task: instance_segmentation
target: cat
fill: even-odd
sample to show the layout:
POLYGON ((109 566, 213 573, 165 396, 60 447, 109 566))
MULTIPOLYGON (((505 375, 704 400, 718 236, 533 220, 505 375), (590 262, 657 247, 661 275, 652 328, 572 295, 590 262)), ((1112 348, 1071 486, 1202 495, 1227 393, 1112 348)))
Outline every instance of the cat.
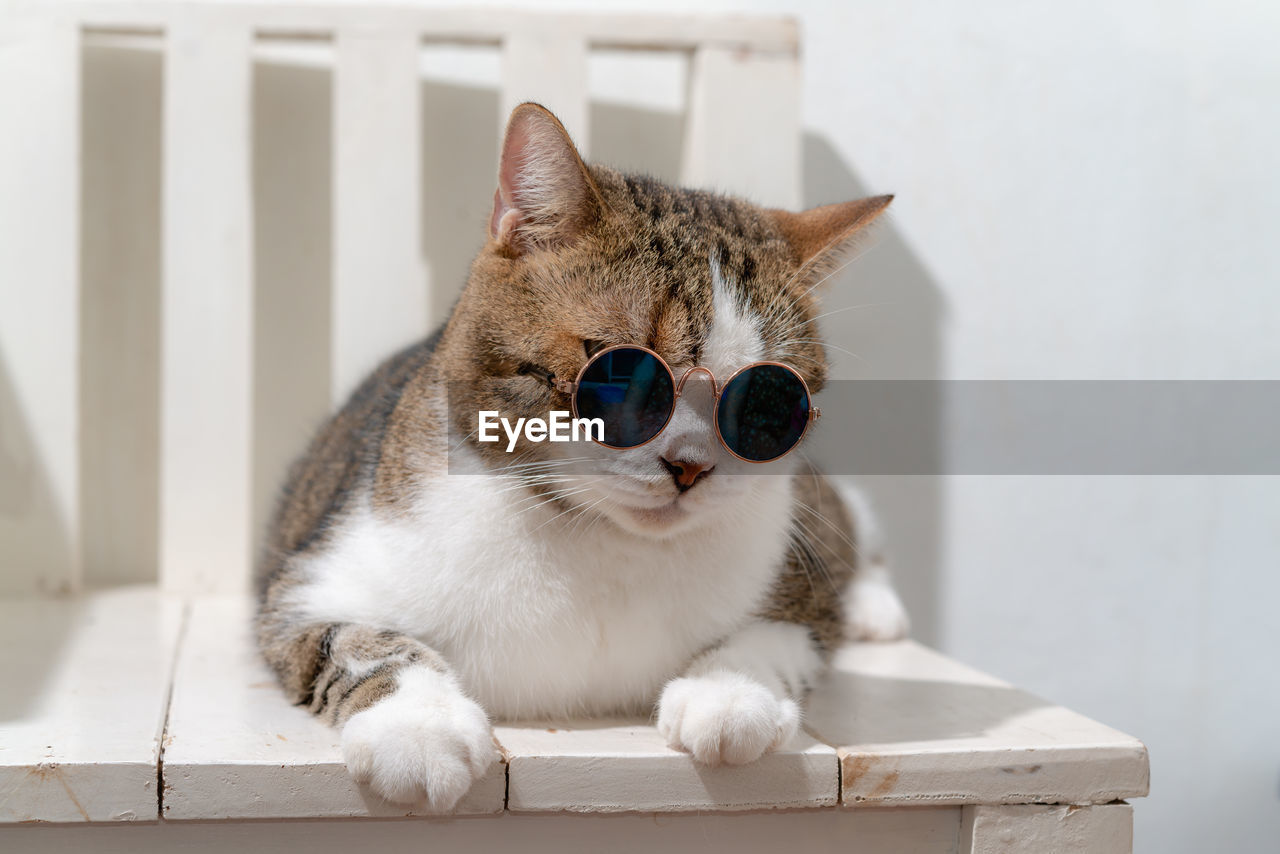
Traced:
POLYGON ((747 363, 770 359, 792 366, 816 392, 829 370, 814 324, 819 286, 854 238, 884 210, 892 197, 884 196, 789 213, 584 162, 558 119, 535 103, 514 109, 504 137, 488 239, 444 328, 384 362, 321 430, 289 473, 259 564, 258 641, 289 699, 340 727, 343 757, 353 777, 387 799, 446 813, 497 758, 489 715, 505 719, 656 712, 656 726, 668 743, 704 764, 747 763, 786 742, 799 728, 802 700, 846 635, 893 639, 906 632, 906 615, 887 580, 879 550, 855 525, 835 489, 794 454, 759 468, 726 452, 710 423, 714 388, 702 370, 690 374, 665 429, 644 446, 618 450, 591 443, 520 443, 517 453, 475 440, 478 411, 533 417, 569 407, 563 391, 546 377, 573 377, 600 347, 643 344, 669 362, 678 377, 697 365, 721 381, 747 363), (848 633, 841 595, 851 598, 848 633))

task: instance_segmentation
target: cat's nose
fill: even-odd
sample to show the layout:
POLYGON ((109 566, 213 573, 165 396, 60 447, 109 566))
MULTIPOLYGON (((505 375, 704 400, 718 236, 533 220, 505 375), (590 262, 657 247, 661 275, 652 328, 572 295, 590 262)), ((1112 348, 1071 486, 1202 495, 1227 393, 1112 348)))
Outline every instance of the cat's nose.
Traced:
POLYGON ((700 479, 710 474, 715 465, 703 463, 681 460, 670 461, 665 458, 660 458, 662 463, 671 474, 680 493, 686 492, 700 479))

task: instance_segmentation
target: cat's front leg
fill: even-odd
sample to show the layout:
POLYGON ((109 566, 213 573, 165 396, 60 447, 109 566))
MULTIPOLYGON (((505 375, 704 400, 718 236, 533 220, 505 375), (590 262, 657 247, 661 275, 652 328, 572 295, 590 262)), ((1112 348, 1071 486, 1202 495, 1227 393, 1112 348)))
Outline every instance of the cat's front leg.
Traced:
POLYGON ((817 472, 809 469, 795 479, 794 527, 786 562, 754 622, 696 658, 685 674, 666 685, 658 705, 658 728, 671 746, 689 751, 698 760, 709 764, 749 762, 785 743, 799 729, 801 700, 822 674, 832 654, 847 638, 843 595, 847 590, 860 598, 852 612, 854 636, 890 640, 906 633, 906 617, 889 583, 877 543, 863 527, 860 535, 834 486, 817 472))
POLYGON ((467 696, 441 655, 411 637, 359 624, 293 624, 276 616, 261 619, 259 629, 264 651, 291 699, 342 728, 341 741, 344 760, 352 776, 385 798, 398 803, 421 804, 427 811, 448 812, 497 758, 489 720, 483 709, 467 696))
POLYGON ((658 703, 657 728, 671 747, 689 752, 699 762, 710 765, 748 763, 785 744, 797 733, 800 721, 800 702, 825 665, 807 627, 792 622, 756 621, 697 657, 683 675, 666 684, 658 703))

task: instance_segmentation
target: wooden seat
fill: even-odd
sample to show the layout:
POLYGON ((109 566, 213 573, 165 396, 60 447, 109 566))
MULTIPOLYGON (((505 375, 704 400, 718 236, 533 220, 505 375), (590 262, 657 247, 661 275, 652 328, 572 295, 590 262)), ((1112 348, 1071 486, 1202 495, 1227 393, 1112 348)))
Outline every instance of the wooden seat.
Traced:
MULTIPOLYGON (((1106 829, 1089 851, 1123 851, 1130 808, 1119 800, 1148 793, 1148 760, 1141 742, 907 641, 887 644, 854 644, 839 652, 833 674, 811 695, 804 733, 782 749, 748 766, 705 768, 666 746, 649 720, 499 722, 495 732, 503 757, 460 803, 459 815, 550 813, 691 813, 790 809, 863 811, 892 806, 921 820, 916 832, 906 823, 898 831, 903 846, 949 827, 954 837, 970 826, 1055 822, 1106 829)), ((6 684, 29 684, 0 725, 1 822, 302 819, 417 815, 414 808, 388 804, 350 778, 341 759, 338 732, 286 700, 255 650, 250 631, 252 601, 244 595, 207 595, 185 602, 147 587, 63 600, 8 600, 0 604, 0 645, 11 650, 33 634, 55 627, 62 635, 36 666, 13 655, 2 658, 6 684)))

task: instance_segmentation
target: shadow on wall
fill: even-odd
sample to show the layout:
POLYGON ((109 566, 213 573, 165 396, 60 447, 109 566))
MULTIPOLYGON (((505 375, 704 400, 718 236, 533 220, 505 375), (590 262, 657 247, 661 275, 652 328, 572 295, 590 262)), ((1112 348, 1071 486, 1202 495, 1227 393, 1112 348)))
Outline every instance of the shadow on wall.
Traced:
POLYGON ((86 46, 83 56, 81 263, 81 499, 85 580, 92 585, 128 583, 143 574, 154 579, 158 551, 160 398, 160 246, 161 143, 159 129, 162 111, 161 57, 158 53, 105 46, 86 46))
POLYGON ((0 593, 32 594, 37 593, 63 595, 73 591, 71 572, 74 550, 67 523, 59 509, 52 481, 39 452, 10 371, 9 358, 0 341, 0 593))
MULTIPOLYGON (((824 311, 832 313, 822 323, 826 340, 834 346, 829 355, 834 365, 833 380, 931 380, 943 377, 941 331, 945 307, 940 290, 894 226, 892 205, 886 220, 876 226, 870 240, 857 250, 856 259, 830 281, 824 311)), ((855 474, 854 481, 868 493, 886 531, 888 552, 895 569, 895 580, 913 622, 913 637, 935 647, 941 639, 940 610, 941 585, 940 568, 943 517, 941 481, 935 476, 882 474, 858 476, 859 461, 842 459, 840 425, 824 419, 816 436, 814 458, 828 462, 827 467, 855 474)), ((893 191, 893 187, 868 187, 827 140, 809 133, 803 140, 803 204, 809 207, 893 191)), ((934 397, 927 401, 918 434, 910 439, 912 449, 932 448, 935 461, 942 453, 942 401, 933 385, 934 397)))
MULTIPOLYGON (((158 143, 160 58, 156 54, 89 47, 84 53, 82 138, 96 144, 82 147, 82 193, 97 202, 82 206, 80 227, 82 236, 79 405, 81 409, 79 507, 84 578, 88 581, 128 580, 131 574, 154 566, 156 448, 158 343, 158 148, 133 129, 153 126, 152 143, 158 143)), ((48 476, 38 456, 6 356, 0 349, 0 591, 16 593, 67 593, 73 585, 69 572, 74 548, 66 522, 59 517, 48 476)))
POLYGON ((331 75, 317 68, 258 61, 253 70, 253 98, 254 312, 255 382, 253 404, 253 517, 258 531, 263 531, 288 464, 299 454, 331 407, 329 378, 331 315, 329 285, 331 278, 331 75))
MULTIPOLYGON (((86 575, 91 582, 147 581, 156 578, 158 385, 159 221, 161 59, 154 52, 90 47, 85 54, 84 304, 91 309, 82 333, 85 373, 85 473, 92 480, 83 510, 89 545, 86 575)), ((325 67, 262 60, 255 63, 253 148, 255 273, 254 516, 261 529, 287 466, 332 407, 329 397, 331 78, 325 67)), ((430 315, 444 318, 466 279, 471 259, 484 241, 498 153, 498 93, 492 89, 423 81, 422 249, 432 289, 430 315)), ((823 323, 838 379, 937 378, 940 374, 940 325, 943 308, 938 290, 890 221, 864 255, 832 279, 826 299, 829 316, 823 323)), ((885 522, 901 588, 921 640, 937 642, 940 492, 933 478, 881 476, 858 479, 871 494, 885 522)), ((591 104, 591 158, 671 181, 679 177, 684 115, 600 102, 591 104)), ((810 206, 892 190, 866 186, 828 141, 808 134, 803 141, 805 205, 810 206)), ((840 425, 824 423, 814 450, 818 459, 839 459, 840 425)))
MULTIPOLYGON (((18 397, 4 349, 0 341, 0 594, 65 594, 72 588, 68 573, 72 552, 68 528, 58 511, 49 475, 38 455, 18 397)), ((12 626, 0 619, 0 686, 0 725, 24 720, 36 706, 58 663, 80 606, 49 608, 37 637, 31 634, 32 623, 15 620, 12 626)))

